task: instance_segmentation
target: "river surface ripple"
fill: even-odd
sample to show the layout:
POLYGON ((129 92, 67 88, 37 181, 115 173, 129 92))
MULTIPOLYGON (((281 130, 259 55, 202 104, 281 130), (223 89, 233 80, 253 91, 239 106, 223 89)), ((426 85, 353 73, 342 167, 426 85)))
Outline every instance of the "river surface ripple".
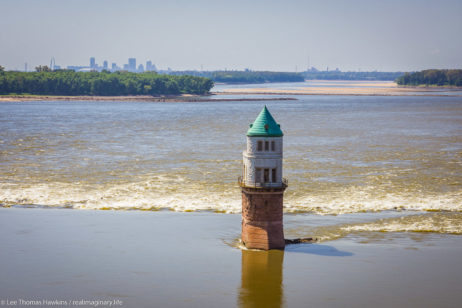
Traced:
POLYGON ((254 102, 158 103, 136 102, 42 102, 5 102, 0 105, 0 206, 37 207, 62 207, 78 209, 124 209, 192 211, 203 210, 230 213, 240 212, 240 194, 236 181, 241 172, 241 162, 248 126, 266 103, 284 132, 284 176, 290 180, 283 206, 287 213, 311 213, 323 215, 336 215, 349 213, 404 212, 414 211, 423 215, 382 218, 374 223, 341 226, 344 233, 360 230, 434 232, 462 234, 462 97, 297 96, 297 101, 254 102))

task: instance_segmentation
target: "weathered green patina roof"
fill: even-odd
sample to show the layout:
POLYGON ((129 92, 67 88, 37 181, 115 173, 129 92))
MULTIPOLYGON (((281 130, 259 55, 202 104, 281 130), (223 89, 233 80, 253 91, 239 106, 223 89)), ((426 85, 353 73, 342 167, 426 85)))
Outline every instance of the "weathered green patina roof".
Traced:
POLYGON ((265 105, 263 109, 260 113, 256 119, 253 124, 250 124, 250 128, 247 132, 247 136, 275 137, 279 137, 284 136, 279 124, 277 124, 275 120, 270 113, 265 105))

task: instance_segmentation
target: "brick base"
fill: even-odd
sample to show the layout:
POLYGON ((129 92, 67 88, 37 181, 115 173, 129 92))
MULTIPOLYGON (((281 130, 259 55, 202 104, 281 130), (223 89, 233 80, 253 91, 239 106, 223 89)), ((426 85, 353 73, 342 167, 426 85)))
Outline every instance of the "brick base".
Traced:
POLYGON ((242 240, 246 248, 267 250, 272 249, 284 249, 285 245, 283 230, 283 193, 284 189, 250 189, 242 188, 242 240))

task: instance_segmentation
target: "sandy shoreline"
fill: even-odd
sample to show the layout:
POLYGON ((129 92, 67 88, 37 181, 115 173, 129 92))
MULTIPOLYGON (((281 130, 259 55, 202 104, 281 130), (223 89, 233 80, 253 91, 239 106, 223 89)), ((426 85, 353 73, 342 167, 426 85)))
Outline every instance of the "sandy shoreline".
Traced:
POLYGON ((449 94, 408 94, 386 93, 377 93, 373 92, 361 93, 353 93, 338 91, 335 93, 331 92, 321 93, 308 93, 289 91, 285 92, 281 91, 273 91, 269 92, 261 91, 263 92, 255 91, 246 91, 238 92, 230 91, 216 92, 213 94, 220 95, 285 95, 298 96, 296 95, 317 96, 323 95, 332 96, 421 96, 442 97, 440 96, 449 97, 461 97, 462 95, 454 94, 455 95, 449 94))
POLYGON ((215 92, 212 94, 223 95, 292 95, 331 95, 354 96, 458 96, 462 96, 461 94, 457 93, 452 94, 448 93, 451 89, 421 88, 382 86, 369 87, 301 87, 297 89, 286 90, 284 89, 252 88, 244 88, 226 89, 219 92, 215 92))
POLYGON ((195 96, 191 95, 158 97, 148 96, 63 96, 41 95, 32 96, 24 95, 5 95, 0 97, 0 102, 16 102, 39 101, 125 101, 148 102, 202 102, 237 101, 255 101, 278 100, 297 100, 294 98, 285 97, 271 98, 208 98, 211 96, 195 96))
POLYGON ((4 95, 0 96, 0 102, 52 101, 128 101, 151 102, 195 102, 228 101, 254 101, 277 100, 295 100, 296 98, 286 96, 311 95, 330 95, 353 96, 450 96, 461 97, 462 88, 421 87, 399 86, 393 82, 345 82, 325 81, 319 80, 305 82, 306 86, 296 87, 289 89, 274 87, 252 87, 248 84, 235 85, 231 88, 225 88, 203 96, 197 95, 163 96, 156 97, 147 95, 141 96, 77 96, 33 95, 4 95), (230 98, 224 98, 218 97, 225 95, 241 95, 245 97, 230 98), (247 95, 278 96, 284 95, 282 97, 246 97, 247 95))
POLYGON ((302 95, 331 95, 354 96, 462 96, 462 88, 444 87, 421 87, 399 86, 394 82, 378 81, 336 81, 314 80, 310 80, 302 83, 294 83, 286 85, 282 83, 276 84, 254 85, 236 85, 231 87, 227 86, 217 87, 213 93, 219 95, 289 95, 293 96, 302 95))

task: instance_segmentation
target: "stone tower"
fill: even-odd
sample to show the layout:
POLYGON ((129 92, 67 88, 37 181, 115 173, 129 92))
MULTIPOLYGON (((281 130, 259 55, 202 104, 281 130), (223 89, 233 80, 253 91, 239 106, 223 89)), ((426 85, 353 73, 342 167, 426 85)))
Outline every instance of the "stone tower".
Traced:
POLYGON ((284 249, 285 245, 283 230, 283 194, 288 182, 282 177, 283 135, 281 129, 265 106, 247 132, 247 149, 243 153, 243 174, 239 179, 242 195, 242 241, 247 248, 268 250, 273 249, 284 249))

